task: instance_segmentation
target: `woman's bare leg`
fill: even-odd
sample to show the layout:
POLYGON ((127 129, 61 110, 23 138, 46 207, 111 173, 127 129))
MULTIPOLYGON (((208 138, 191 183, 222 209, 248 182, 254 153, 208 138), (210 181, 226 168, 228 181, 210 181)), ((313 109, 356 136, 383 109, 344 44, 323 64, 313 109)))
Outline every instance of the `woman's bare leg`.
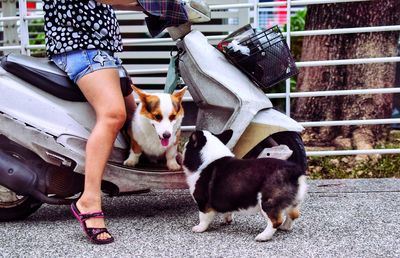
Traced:
MULTIPOLYGON (((88 101, 94 109, 96 114, 96 123, 87 142, 86 149, 85 172, 85 178, 84 191, 77 203, 78 208, 82 213, 93 212, 102 210, 102 205, 101 198, 102 194, 101 189, 101 183, 106 163, 111 152, 113 144, 119 131, 123 125, 126 119, 126 112, 125 105, 120 86, 120 81, 118 73, 116 69, 101 69, 93 72, 82 77, 77 83, 83 93, 88 101)), ((87 227, 100 228, 105 227, 105 223, 103 218, 93 218, 86 221, 87 227)), ((105 239, 110 238, 110 234, 104 233, 96 237, 99 239, 105 239)))

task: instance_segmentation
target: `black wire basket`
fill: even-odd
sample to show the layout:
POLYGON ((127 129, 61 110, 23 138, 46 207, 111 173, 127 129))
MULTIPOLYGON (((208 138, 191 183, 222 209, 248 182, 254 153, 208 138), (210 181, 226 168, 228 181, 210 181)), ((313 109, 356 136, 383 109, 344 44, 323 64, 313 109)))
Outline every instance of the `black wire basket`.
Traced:
POLYGON ((278 26, 274 26, 268 29, 257 31, 250 26, 252 25, 246 25, 229 35, 218 44, 217 48, 223 52, 227 58, 232 63, 243 72, 261 89, 268 89, 280 82, 289 78, 299 73, 292 55, 284 38, 278 26))

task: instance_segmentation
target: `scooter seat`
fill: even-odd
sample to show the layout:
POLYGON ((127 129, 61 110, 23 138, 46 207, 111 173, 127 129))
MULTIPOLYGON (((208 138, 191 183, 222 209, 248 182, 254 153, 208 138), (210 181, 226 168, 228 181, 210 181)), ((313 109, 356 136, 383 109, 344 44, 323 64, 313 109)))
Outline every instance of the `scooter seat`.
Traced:
MULTIPOLYGON (((39 58, 15 53, 11 53, 1 58, 1 67, 8 72, 29 83, 59 98, 70 101, 81 102, 85 102, 86 100, 79 88, 72 80, 70 80, 66 73, 60 69, 52 62, 47 58, 39 58)), ((123 67, 119 70, 121 81, 121 88, 123 93, 130 92, 130 78, 127 72, 123 67)))

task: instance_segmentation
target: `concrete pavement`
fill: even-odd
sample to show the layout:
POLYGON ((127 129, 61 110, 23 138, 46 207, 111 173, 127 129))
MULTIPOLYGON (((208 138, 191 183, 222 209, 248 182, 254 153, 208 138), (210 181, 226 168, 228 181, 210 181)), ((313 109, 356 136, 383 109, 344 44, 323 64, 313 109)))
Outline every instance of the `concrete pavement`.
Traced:
POLYGON ((368 180, 309 180, 309 193, 302 208, 302 215, 295 225, 292 232, 278 231, 270 242, 259 243, 254 241, 255 236, 265 228, 265 221, 259 214, 247 215, 236 215, 234 224, 227 226, 220 225, 222 217, 216 219, 207 232, 199 234, 192 233, 190 228, 198 222, 197 209, 187 190, 165 191, 154 191, 141 195, 112 198, 105 197, 104 207, 110 232, 115 236, 116 242, 110 245, 98 246, 89 243, 66 206, 57 206, 43 205, 39 210, 24 221, 0 224, 0 257, 220 257, 400 257, 400 179, 370 179, 368 180))

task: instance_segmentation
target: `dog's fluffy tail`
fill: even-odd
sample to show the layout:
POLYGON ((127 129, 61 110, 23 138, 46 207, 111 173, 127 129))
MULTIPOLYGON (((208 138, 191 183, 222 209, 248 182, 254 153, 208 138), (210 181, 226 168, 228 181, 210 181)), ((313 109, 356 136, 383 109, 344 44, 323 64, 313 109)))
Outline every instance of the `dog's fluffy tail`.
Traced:
POLYGON ((306 172, 304 168, 302 168, 302 166, 296 163, 290 161, 288 165, 287 169, 289 172, 290 176, 292 179, 297 181, 299 177, 304 176, 306 172))
POLYGON ((290 184, 296 185, 298 186, 297 193, 295 199, 294 205, 298 205, 304 200, 308 187, 307 183, 306 182, 306 172, 304 168, 300 165, 297 164, 293 162, 288 162, 287 166, 286 167, 287 171, 286 174, 288 178, 287 179, 292 183, 290 184))
POLYGON ((304 199, 307 192, 308 186, 306 182, 306 177, 307 176, 303 175, 298 178, 298 184, 299 186, 298 191, 296 197, 296 201, 297 203, 301 203, 304 199))

